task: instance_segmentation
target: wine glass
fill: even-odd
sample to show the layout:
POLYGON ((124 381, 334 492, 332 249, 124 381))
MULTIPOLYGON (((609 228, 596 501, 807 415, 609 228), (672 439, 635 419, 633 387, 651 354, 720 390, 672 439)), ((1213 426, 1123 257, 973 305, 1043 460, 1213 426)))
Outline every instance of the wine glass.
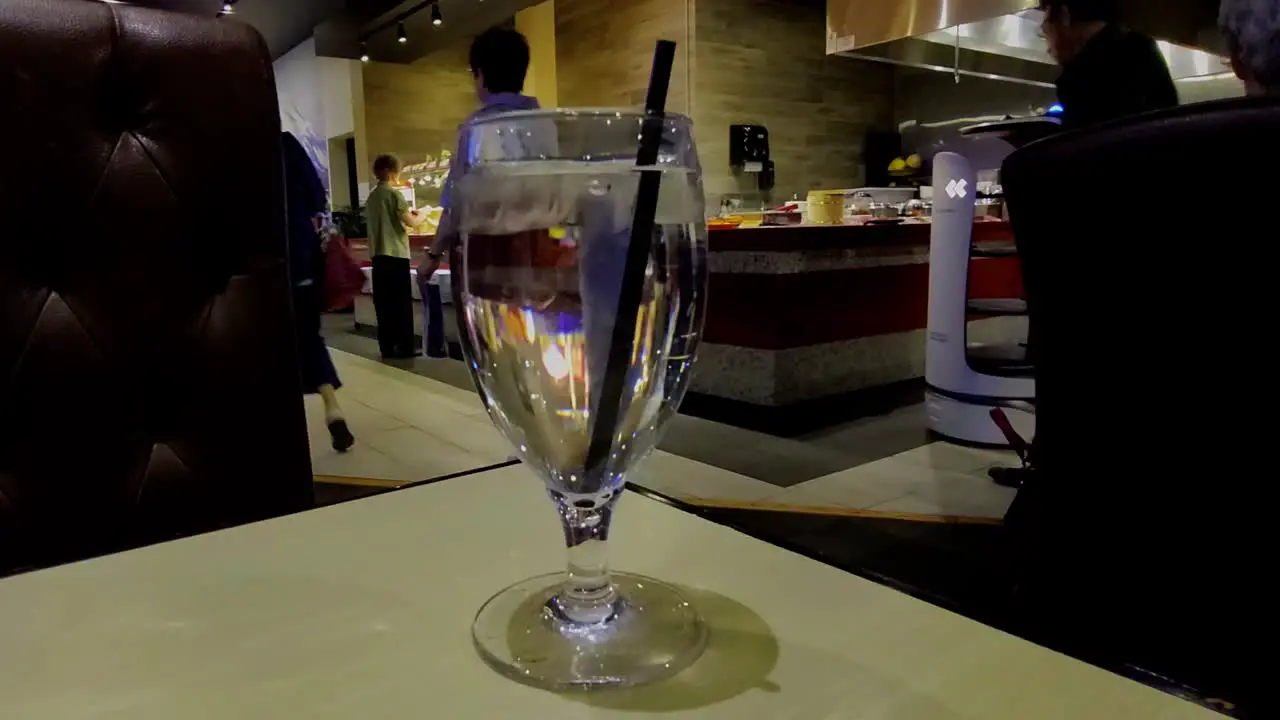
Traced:
POLYGON ((695 661, 706 645, 707 631, 696 611, 677 589, 650 578, 607 570, 607 545, 611 521, 628 474, 653 448, 684 394, 702 325, 706 293, 704 198, 690 120, 674 115, 648 121, 662 124, 657 163, 642 167, 636 161, 645 118, 641 112, 610 110, 538 110, 507 113, 473 121, 453 205, 463 239, 459 315, 470 365, 491 418, 529 468, 545 482, 561 522, 568 551, 568 572, 530 578, 507 588, 486 602, 474 621, 473 638, 482 657, 497 670, 526 683, 554 689, 636 685, 672 675, 695 661), (657 201, 650 232, 632 233, 641 185, 657 183, 657 201), (619 290, 630 272, 640 301, 619 290))

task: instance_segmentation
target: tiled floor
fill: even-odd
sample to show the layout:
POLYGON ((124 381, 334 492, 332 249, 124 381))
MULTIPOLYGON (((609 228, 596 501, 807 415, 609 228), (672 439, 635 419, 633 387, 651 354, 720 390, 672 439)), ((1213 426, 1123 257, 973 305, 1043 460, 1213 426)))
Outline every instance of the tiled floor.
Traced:
MULTIPOLYGON (((678 498, 914 514, 999 518, 1014 494, 991 483, 985 471, 994 464, 1015 464, 1013 454, 968 449, 929 441, 923 404, 916 404, 793 438, 778 437, 682 414, 673 418, 654 458, 640 467, 633 482, 678 498), (676 468, 664 453, 694 461, 676 468)), ((316 474, 377 478, 400 481, 419 480, 499 462, 508 456, 505 443, 490 425, 475 397, 468 371, 460 361, 420 359, 389 365, 377 360, 377 347, 368 327, 356 331, 354 316, 327 316, 326 332, 345 380, 344 399, 359 446, 349 456, 339 457, 327 450, 327 443, 314 443, 316 474)), ((313 430, 323 430, 314 401, 310 413, 313 430)))
POLYGON ((1013 453, 971 449, 942 443, 933 443, 928 445, 792 486, 764 499, 767 503, 796 507, 836 507, 894 513, 953 516, 996 519, 1003 517, 1016 492, 996 485, 986 475, 991 466, 1013 464, 1013 453))
POLYGON ((504 462, 509 452, 474 395, 456 388, 340 351, 331 351, 344 386, 339 392, 339 399, 357 443, 353 449, 342 455, 331 450, 319 397, 307 397, 306 405, 314 474, 321 476, 364 478, 403 482, 413 482, 504 462))
MULTIPOLYGON (((803 440, 777 438, 686 416, 677 417, 660 449, 637 469, 633 482, 660 493, 685 500, 774 505, 802 508, 840 508, 896 513, 994 518, 1002 516, 1014 493, 994 485, 986 476, 987 467, 1012 461, 1012 454, 967 449, 936 442, 868 462, 858 462, 893 444, 878 440, 878 436, 893 436, 893 423, 907 424, 914 410, 908 409, 892 417, 860 422, 803 440)), ((331 451, 319 398, 307 398, 307 412, 314 473, 319 476, 387 481, 391 484, 418 481, 502 463, 509 457, 508 445, 486 416, 474 393, 411 371, 333 349, 333 358, 345 385, 339 396, 358 444, 346 455, 331 451)), ((458 365, 449 361, 418 360, 421 364, 458 365)))
MULTIPOLYGON (((779 437, 683 414, 673 418, 655 456, 639 468, 633 482, 680 499, 924 515, 1000 518, 1010 503, 1014 492, 992 484, 985 471, 993 465, 1015 465, 1013 453, 992 452, 930 442, 923 404, 915 404, 792 438, 779 437), (671 463, 672 455, 694 462, 671 463)), ((350 456, 336 457, 323 445, 316 444, 316 474, 353 475, 403 481, 424 479, 502 461, 507 455, 506 444, 488 422, 475 396, 470 377, 462 362, 421 358, 389 365, 377 360, 377 346, 370 327, 356 328, 357 318, 371 323, 372 309, 358 307, 356 315, 326 317, 326 334, 334 350, 347 388, 343 391, 359 446, 350 456)), ((313 406, 312 429, 323 429, 313 406)))
MULTIPOLYGON (((683 414, 672 420, 659 447, 664 451, 780 487, 788 487, 875 461, 928 443, 923 404, 918 404, 793 438, 779 437, 683 414)), ((371 360, 379 356, 371 327, 354 330, 354 319, 371 314, 371 309, 359 309, 356 316, 326 316, 326 335, 332 347, 371 360)), ((473 392, 470 376, 462 362, 420 359, 398 363, 396 367, 418 376, 469 393, 473 392)))
POLYGON ((630 480, 636 484, 659 493, 695 503, 700 500, 730 500, 744 502, 759 502, 777 491, 777 486, 659 449, 641 464, 630 480))
MULTIPOLYGON (((339 398, 357 443, 347 454, 335 453, 330 447, 320 399, 312 397, 306 403, 314 474, 336 481, 345 479, 390 481, 389 485, 419 481, 497 464, 509 458, 509 446, 489 421, 475 394, 417 374, 337 350, 330 351, 344 384, 339 398)), ((723 498, 747 501, 759 500, 778 490, 777 486, 658 450, 637 471, 633 481, 658 492, 682 499, 723 498)))

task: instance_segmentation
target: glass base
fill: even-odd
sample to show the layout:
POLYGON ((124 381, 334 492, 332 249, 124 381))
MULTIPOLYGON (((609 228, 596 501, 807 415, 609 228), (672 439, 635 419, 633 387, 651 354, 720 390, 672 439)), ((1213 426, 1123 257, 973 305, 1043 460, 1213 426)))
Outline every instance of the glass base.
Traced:
POLYGON ((674 588, 650 577, 616 572, 610 575, 618 598, 611 616, 597 623, 577 623, 563 617, 553 601, 565 582, 564 573, 534 577, 510 586, 491 598, 479 611, 473 625, 473 639, 482 658, 497 671, 526 684, 555 690, 634 686, 667 678, 689 666, 701 655, 707 644, 707 629, 692 605, 674 588))

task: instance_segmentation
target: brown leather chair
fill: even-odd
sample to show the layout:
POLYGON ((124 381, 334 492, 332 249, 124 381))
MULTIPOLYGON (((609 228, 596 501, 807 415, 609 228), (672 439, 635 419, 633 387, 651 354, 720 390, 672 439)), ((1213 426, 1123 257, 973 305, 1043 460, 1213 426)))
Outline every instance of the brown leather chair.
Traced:
POLYGON ((0 266, 0 572, 60 562, 307 508, 312 500, 309 455, 290 321, 278 110, 270 61, 261 38, 242 24, 85 0, 2 0, 0 9, 0 266))

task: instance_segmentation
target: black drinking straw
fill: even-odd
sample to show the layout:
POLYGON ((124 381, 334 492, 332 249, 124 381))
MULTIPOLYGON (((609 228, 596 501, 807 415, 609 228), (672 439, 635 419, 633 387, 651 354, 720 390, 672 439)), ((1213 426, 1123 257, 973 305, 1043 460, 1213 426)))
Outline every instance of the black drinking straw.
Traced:
MULTIPOLYGON (((626 376, 633 349, 635 326, 651 249, 661 176, 659 172, 641 172, 628 247, 618 298, 616 317, 597 411, 592 423, 592 435, 584 468, 588 473, 603 468, 612 447, 614 431, 623 395, 626 391, 626 376)), ((675 55, 676 42, 660 39, 656 46, 645 104, 645 112, 636 162, 637 168, 656 166, 665 123, 665 108, 675 55)))

